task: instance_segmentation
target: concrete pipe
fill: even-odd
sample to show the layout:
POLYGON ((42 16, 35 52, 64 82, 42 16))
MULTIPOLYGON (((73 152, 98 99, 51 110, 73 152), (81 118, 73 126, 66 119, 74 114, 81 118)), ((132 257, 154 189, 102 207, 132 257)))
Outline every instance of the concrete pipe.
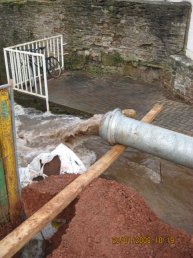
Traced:
POLYGON ((134 148, 141 151, 157 156, 164 159, 169 160, 187 167, 193 168, 193 137, 189 136, 156 126, 139 121, 131 118, 125 117, 119 109, 115 109, 115 110, 106 114, 103 118, 100 125, 99 132, 100 136, 111 144, 117 143, 134 148))

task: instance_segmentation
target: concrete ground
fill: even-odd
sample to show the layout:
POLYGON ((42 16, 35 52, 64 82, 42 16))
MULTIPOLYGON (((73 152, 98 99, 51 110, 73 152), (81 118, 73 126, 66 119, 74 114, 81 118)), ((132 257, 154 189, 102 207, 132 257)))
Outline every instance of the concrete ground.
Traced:
POLYGON ((81 114, 95 114, 104 113, 115 108, 119 108, 123 109, 128 108, 134 108, 137 112, 137 118, 140 119, 144 114, 148 112, 155 103, 161 103, 164 105, 164 109, 154 122, 154 124, 176 131, 193 136, 193 106, 185 103, 178 99, 173 97, 171 93, 157 85, 151 85, 132 80, 131 78, 125 76, 115 75, 108 75, 99 77, 83 72, 71 72, 65 74, 57 80, 49 80, 49 94, 50 102, 64 106, 68 110, 74 111, 81 114))

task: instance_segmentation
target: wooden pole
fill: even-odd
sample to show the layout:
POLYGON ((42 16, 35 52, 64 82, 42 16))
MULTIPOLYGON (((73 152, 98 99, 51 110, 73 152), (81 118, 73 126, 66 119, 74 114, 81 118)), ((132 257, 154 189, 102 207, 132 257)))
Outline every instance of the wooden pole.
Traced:
MULTIPOLYGON (((7 257, 11 257, 18 251, 34 236, 51 221, 69 205, 82 191, 88 184, 96 178, 100 176, 112 163, 122 154, 127 147, 120 145, 115 145, 101 158, 87 170, 87 172, 81 175, 66 187, 47 203, 43 206, 35 213, 9 234, 0 242, 0 257, 3 258, 7 257)), ((141 120, 150 123, 162 109, 162 106, 156 104, 151 111, 141 120)))
POLYGON ((18 207, 18 203, 20 199, 18 185, 18 180, 16 170, 14 147, 12 127, 12 119, 11 114, 10 99, 9 90, 7 89, 0 89, 0 151, 2 156, 4 172, 5 176, 7 192, 8 196, 9 208, 9 214, 11 222, 14 223, 20 218, 20 210, 18 207))

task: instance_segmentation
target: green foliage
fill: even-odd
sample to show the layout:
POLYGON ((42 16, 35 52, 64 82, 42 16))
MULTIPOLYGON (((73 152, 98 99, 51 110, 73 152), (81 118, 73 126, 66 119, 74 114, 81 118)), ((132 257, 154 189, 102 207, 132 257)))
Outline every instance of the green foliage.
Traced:
POLYGON ((102 53, 102 63, 106 66, 121 66, 121 65, 124 61, 124 60, 118 52, 114 52, 112 53, 102 53))
POLYGON ((115 64, 120 64, 124 62, 124 60, 123 59, 119 53, 115 52, 111 57, 114 64, 117 65, 115 64))
POLYGON ((104 75, 104 72, 101 66, 93 65, 89 65, 86 69, 88 72, 94 75, 100 76, 104 75))

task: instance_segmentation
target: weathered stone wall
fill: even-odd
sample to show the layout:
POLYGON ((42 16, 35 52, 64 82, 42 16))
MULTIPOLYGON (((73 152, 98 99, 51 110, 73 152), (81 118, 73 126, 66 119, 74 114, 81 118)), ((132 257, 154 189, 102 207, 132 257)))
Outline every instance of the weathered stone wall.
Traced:
POLYGON ((168 60, 168 64, 164 67, 163 85, 169 89, 175 94, 179 96, 189 102, 193 103, 193 61, 183 55, 174 55, 168 60))
POLYGON ((3 71, 4 64, 2 52, 3 47, 12 45, 35 39, 62 33, 65 40, 68 44, 66 48, 69 54, 66 58, 66 66, 69 68, 83 69, 88 68, 93 72, 99 73, 105 71, 117 71, 128 75, 134 78, 150 81, 159 80, 162 68, 170 55, 183 51, 185 42, 187 26, 190 8, 190 4, 186 3, 148 2, 108 0, 67 0, 45 1, 32 1, 20 4, 16 3, 0 4, 0 60, 1 68, 0 81, 3 80, 3 71))

